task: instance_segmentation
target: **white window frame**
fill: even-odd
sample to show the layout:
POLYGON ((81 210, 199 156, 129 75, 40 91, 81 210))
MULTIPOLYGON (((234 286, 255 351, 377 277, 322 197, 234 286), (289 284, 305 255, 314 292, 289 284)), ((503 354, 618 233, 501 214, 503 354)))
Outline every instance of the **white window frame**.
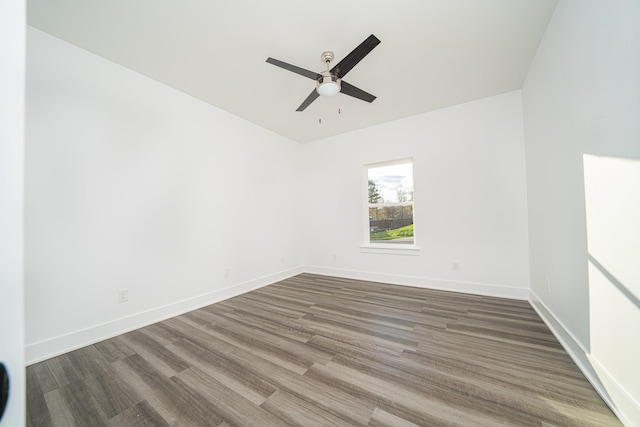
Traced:
MULTIPOLYGON (((363 219, 363 243, 360 247, 362 253, 388 254, 391 255, 419 255, 420 248, 417 244, 417 233, 415 221, 416 217, 415 204, 415 197, 416 191, 415 187, 414 172, 415 163, 413 157, 409 157, 399 159, 366 164, 363 167, 363 219), (413 205, 414 229, 413 244, 381 243, 370 240, 369 204, 368 191, 368 172, 370 168, 373 168, 405 163, 412 163, 412 177, 414 189, 413 205)), ((397 206, 402 205, 405 203, 385 203, 384 206, 397 206)))

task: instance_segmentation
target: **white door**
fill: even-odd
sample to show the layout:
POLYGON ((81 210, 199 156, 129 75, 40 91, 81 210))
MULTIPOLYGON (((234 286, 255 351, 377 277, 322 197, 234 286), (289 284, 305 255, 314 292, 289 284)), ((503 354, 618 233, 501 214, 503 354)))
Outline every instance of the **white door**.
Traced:
POLYGON ((1 0, 0 5, 0 263, 0 360, 8 369, 10 387, 6 410, 0 421, 0 427, 19 426, 25 425, 24 326, 23 241, 24 119, 25 39, 26 25, 25 14, 26 0, 1 0))

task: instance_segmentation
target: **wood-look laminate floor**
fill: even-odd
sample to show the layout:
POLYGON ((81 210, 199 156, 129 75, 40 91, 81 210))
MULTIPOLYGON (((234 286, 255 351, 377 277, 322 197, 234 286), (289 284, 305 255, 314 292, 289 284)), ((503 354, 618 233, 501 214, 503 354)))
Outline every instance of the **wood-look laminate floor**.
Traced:
POLYGON ((527 426, 610 426, 621 425, 527 302, 405 287, 304 274, 246 294, 33 365, 27 368, 28 426, 276 426, 289 425, 312 426, 485 426, 504 425, 527 426))

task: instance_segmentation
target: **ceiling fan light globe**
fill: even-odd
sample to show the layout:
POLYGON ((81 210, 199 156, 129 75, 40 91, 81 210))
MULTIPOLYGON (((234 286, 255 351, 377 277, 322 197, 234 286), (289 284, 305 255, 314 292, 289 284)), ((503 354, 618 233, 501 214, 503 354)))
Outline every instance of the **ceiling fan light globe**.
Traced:
POLYGON ((331 82, 327 82, 329 83, 324 83, 319 85, 317 89, 317 92, 322 96, 327 97, 331 97, 337 94, 340 90, 340 89, 337 83, 331 82))
POLYGON ((317 87, 316 89, 319 95, 326 97, 330 97, 336 95, 340 90, 340 79, 333 75, 326 75, 321 77, 318 81, 317 87))

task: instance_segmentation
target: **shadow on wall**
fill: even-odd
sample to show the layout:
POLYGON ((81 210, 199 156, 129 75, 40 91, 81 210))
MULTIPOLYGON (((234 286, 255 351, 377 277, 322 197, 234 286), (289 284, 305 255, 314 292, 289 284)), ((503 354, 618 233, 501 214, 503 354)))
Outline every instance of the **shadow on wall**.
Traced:
POLYGON ((618 289, 630 302, 636 306, 636 308, 640 309, 640 299, 626 286, 616 278, 590 254, 588 254, 588 258, 590 265, 594 266, 607 280, 611 284, 618 288, 618 289))
POLYGON ((640 399, 640 308, 640 160, 583 154, 588 251, 588 262, 591 352, 589 357, 603 384, 616 404, 635 406, 637 412, 640 399))

